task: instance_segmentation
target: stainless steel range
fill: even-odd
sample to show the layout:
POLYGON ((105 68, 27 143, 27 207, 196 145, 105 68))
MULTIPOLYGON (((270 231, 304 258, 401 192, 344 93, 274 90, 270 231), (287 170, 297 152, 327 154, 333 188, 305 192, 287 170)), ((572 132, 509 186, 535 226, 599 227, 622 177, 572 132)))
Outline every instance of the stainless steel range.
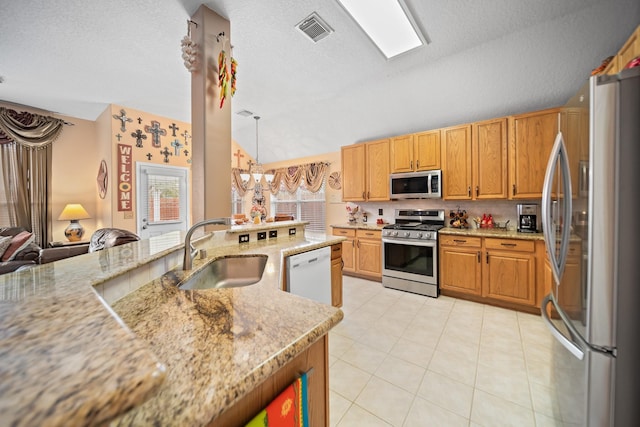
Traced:
POLYGON ((444 210, 396 209, 395 214, 395 224, 384 227, 382 233, 382 284, 386 287, 407 291, 433 297, 438 297, 438 258, 437 231, 444 226, 444 210))

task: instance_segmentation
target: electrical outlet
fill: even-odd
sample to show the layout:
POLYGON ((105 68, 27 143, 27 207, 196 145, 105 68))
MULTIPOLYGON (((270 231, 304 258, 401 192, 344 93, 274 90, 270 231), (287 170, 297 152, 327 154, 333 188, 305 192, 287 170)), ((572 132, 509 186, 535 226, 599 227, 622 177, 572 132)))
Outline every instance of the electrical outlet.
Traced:
POLYGON ((296 228, 290 228, 289 231, 289 235, 292 236, 296 234, 296 228))
POLYGON ((248 243, 249 241, 249 234, 243 234, 239 235, 239 243, 248 243))
POLYGON ((277 236, 277 230, 270 230, 269 233, 269 238, 276 238, 277 236))
POLYGON ((382 216, 383 214, 383 210, 384 209, 380 208, 378 210, 378 215, 382 216))
POLYGON ((258 232, 257 235, 257 241, 266 239, 266 232, 258 232))

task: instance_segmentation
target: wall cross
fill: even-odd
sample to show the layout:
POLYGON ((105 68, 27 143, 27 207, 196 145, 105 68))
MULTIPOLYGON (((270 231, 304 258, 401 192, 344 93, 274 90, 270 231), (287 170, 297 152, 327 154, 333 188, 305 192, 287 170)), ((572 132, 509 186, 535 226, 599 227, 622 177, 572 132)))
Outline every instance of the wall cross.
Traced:
POLYGON ((180 156, 180 148, 184 146, 183 143, 182 145, 178 139, 175 139, 175 140, 171 142, 171 145, 174 149, 174 155, 176 156, 180 156))
POLYGON ((174 155, 167 149, 169 148, 165 146, 163 150, 160 151, 160 154, 164 156, 163 162, 164 161, 165 163, 169 163, 169 156, 174 155))
POLYGON ((147 133, 152 133, 152 145, 155 147, 160 147, 161 145, 160 136, 166 136, 167 134, 166 128, 161 130, 159 121, 151 121, 151 126, 146 125, 144 129, 147 133))
POLYGON ((144 135, 140 129, 135 130, 137 131, 131 133, 131 136, 136 139, 136 147, 142 148, 143 146, 143 140, 147 139, 147 137, 145 134, 144 135))
POLYGON ((182 136, 183 136, 185 143, 185 145, 189 145, 188 141, 191 136, 186 129, 181 135, 182 136))
POLYGON ((176 131, 180 129, 179 128, 175 123, 172 123, 169 127, 172 131, 172 136, 175 137, 176 135, 176 131))
POLYGON ((132 119, 127 117, 124 108, 120 110, 121 115, 119 116, 114 114, 112 117, 117 120, 121 121, 121 130, 122 132, 126 132, 126 123, 129 122, 133 122, 133 120, 132 119))
POLYGON ((242 153, 240 149, 238 149, 236 153, 233 154, 234 157, 237 157, 237 168, 238 168, 242 167, 240 165, 241 158, 245 157, 242 153))

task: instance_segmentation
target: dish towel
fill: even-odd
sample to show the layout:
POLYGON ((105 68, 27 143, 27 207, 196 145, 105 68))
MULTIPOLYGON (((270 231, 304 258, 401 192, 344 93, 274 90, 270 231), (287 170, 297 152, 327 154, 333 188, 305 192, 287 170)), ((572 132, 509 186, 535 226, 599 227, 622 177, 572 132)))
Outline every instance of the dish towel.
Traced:
POLYGON ((264 409, 245 426, 247 427, 309 427, 308 412, 307 379, 307 374, 304 373, 290 385, 279 395, 264 409))

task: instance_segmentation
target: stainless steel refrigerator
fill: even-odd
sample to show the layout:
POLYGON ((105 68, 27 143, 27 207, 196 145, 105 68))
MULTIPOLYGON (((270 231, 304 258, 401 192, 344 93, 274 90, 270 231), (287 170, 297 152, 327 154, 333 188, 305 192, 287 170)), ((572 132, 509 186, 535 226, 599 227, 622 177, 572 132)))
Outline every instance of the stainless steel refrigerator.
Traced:
POLYGON ((640 244, 640 66, 613 76, 591 77, 588 86, 589 150, 583 155, 580 163, 570 157, 576 153, 568 152, 561 131, 557 136, 547 168, 542 203, 542 221, 548 259, 551 266, 554 282, 550 294, 545 297, 541 309, 542 316, 554 337, 551 364, 551 391, 559 416, 566 425, 589 426, 640 426, 640 244), (582 273, 565 275, 569 244, 582 243, 582 273), (576 197, 571 198, 571 165, 580 164, 580 170, 576 175, 584 178, 576 197), (578 213, 585 227, 581 228, 571 221, 578 213))

